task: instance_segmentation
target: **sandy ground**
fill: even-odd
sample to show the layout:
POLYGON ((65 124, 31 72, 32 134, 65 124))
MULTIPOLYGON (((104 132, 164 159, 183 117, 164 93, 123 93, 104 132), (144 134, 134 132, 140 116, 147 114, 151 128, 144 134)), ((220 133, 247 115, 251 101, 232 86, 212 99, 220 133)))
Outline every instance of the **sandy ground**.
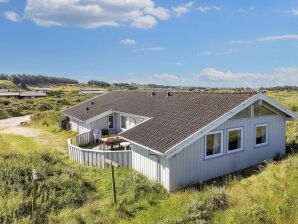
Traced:
POLYGON ((0 120, 0 135, 1 133, 6 134, 10 134, 21 135, 27 137, 36 137, 40 135, 44 134, 46 133, 41 130, 39 130, 31 128, 25 127, 20 127, 21 122, 28 122, 30 119, 30 115, 26 115, 28 116, 17 117, 0 120))

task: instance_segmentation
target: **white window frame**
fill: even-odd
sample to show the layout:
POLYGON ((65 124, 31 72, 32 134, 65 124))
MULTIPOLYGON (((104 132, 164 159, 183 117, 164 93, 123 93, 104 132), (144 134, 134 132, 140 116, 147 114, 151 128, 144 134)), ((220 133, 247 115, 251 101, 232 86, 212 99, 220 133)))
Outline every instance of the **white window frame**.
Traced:
POLYGON ((113 129, 115 128, 115 118, 114 114, 109 114, 111 115, 108 115, 107 119, 108 123, 107 121, 108 125, 108 129, 113 129), (109 117, 113 116, 111 117, 113 117, 113 127, 111 128, 109 126, 109 117))
POLYGON ((122 130, 126 130, 127 129, 127 115, 125 115, 121 114, 120 117, 120 129, 122 130), (125 126, 126 128, 122 128, 122 117, 125 117, 125 126))
POLYGON ((237 152, 245 150, 244 149, 243 144, 244 142, 243 135, 244 137, 243 132, 243 127, 236 127, 238 128, 233 128, 227 129, 227 152, 228 154, 237 152), (229 150, 229 133, 233 131, 238 131, 240 130, 241 132, 241 147, 237 149, 231 150, 229 150))
POLYGON ((217 131, 209 132, 209 133, 205 135, 205 143, 204 158, 207 159, 218 157, 223 155, 224 144, 223 141, 223 130, 221 130, 217 131), (220 151, 221 149, 220 153, 215 154, 207 156, 207 136, 210 135, 214 134, 218 134, 219 132, 221 135, 221 147, 220 151))
POLYGON ((264 124, 259 124, 255 125, 255 136, 254 141, 255 147, 261 147, 269 144, 269 135, 268 124, 266 123, 262 123, 264 124), (258 144, 256 143, 257 133, 257 128, 260 127, 266 127, 266 142, 258 144))

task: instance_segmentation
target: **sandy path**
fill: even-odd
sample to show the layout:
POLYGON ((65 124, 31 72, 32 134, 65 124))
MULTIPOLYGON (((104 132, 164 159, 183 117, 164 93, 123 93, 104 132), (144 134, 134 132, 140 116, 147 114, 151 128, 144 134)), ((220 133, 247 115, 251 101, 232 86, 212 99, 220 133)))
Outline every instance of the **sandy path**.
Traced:
POLYGON ((25 127, 20 127, 21 122, 28 122, 30 119, 30 115, 26 115, 26 116, 10 118, 6 119, 0 120, 0 135, 1 133, 6 134, 10 134, 21 135, 27 137, 35 137, 47 133, 41 130, 25 127))

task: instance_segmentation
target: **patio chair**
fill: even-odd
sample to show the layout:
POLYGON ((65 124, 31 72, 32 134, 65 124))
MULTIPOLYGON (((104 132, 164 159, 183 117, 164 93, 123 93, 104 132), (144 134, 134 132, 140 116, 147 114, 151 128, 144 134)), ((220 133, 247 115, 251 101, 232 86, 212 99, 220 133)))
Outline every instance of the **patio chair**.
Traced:
POLYGON ((101 131, 99 129, 95 129, 94 128, 93 133, 94 142, 97 143, 97 139, 98 140, 98 142, 101 137, 101 131))

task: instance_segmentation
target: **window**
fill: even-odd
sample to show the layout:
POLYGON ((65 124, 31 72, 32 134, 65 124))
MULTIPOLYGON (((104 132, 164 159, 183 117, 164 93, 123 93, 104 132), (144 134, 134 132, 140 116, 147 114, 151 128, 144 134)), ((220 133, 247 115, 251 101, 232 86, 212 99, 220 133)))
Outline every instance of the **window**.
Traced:
POLYGON ((257 116, 273 115, 277 114, 273 112, 265 107, 261 105, 254 105, 254 115, 257 116))
POLYGON ((218 132, 213 132, 207 135, 206 134, 205 141, 205 157, 208 158, 215 157, 221 155, 222 155, 223 151, 222 147, 223 145, 223 137, 222 131, 216 131, 218 132))
POLYGON ((251 108, 249 107, 248 107, 244 109, 232 117, 231 119, 235 119, 248 118, 250 117, 250 112, 251 108))
POLYGON ((126 129, 126 116, 125 115, 121 115, 121 129, 126 129))
POLYGON ((233 129, 229 129, 228 132, 228 153, 231 152, 241 151, 243 148, 243 129, 241 128, 235 128, 233 129))
POLYGON ((136 123, 136 119, 131 117, 129 119, 129 124, 130 126, 134 126, 136 123))
POLYGON ((268 125, 266 124, 259 124, 261 125, 256 125, 256 143, 255 141, 256 146, 262 146, 268 144, 268 125))
POLYGON ((109 129, 113 129, 114 127, 114 116, 113 115, 109 115, 108 118, 108 127, 109 129))

